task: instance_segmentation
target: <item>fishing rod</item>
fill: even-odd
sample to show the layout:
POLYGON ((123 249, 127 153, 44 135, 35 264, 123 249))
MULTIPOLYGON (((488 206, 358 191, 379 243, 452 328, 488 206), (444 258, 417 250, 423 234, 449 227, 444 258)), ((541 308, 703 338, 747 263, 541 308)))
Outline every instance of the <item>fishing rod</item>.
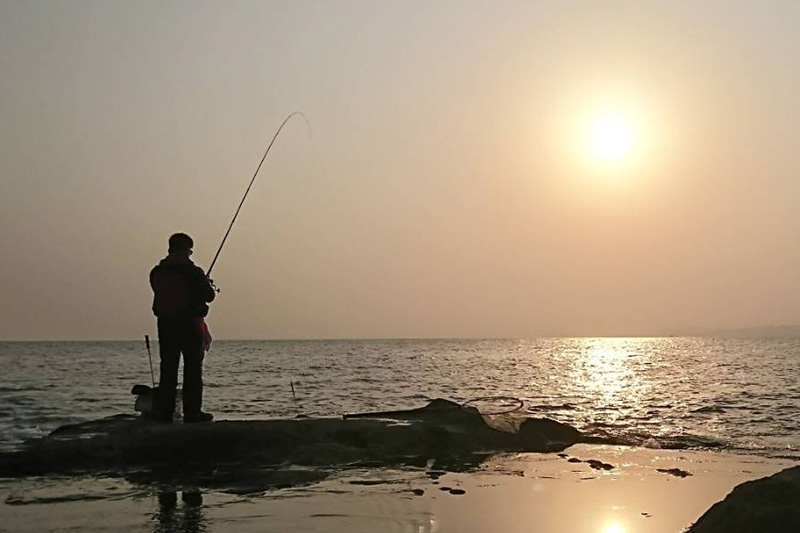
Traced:
MULTIPOLYGON (((296 111, 289 114, 284 120, 278 128, 267 147, 236 210, 228 228, 205 276, 210 279, 211 272, 220 254, 228 236, 245 201, 263 164, 273 145, 283 128, 290 119, 295 116, 301 116, 310 130, 310 124, 306 116, 301 111, 296 111)), ((217 292, 220 290, 214 287, 217 292)))

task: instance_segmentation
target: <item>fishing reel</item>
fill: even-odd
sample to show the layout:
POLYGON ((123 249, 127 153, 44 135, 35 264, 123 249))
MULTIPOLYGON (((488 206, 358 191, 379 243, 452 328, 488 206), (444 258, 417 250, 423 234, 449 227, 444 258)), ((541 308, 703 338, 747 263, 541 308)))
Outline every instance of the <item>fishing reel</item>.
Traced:
POLYGON ((213 280, 209 277, 207 277, 207 280, 214 292, 219 293, 221 292, 219 288, 218 288, 213 280))

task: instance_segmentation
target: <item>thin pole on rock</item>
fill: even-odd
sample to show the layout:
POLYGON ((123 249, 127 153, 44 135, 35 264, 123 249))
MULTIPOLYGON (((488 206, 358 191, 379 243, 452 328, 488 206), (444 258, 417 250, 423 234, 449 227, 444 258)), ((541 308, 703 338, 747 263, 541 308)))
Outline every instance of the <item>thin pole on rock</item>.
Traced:
POLYGON ((145 341, 150 367, 152 383, 154 390, 156 386, 155 383, 153 366, 151 352, 150 344, 149 335, 145 335, 145 341))

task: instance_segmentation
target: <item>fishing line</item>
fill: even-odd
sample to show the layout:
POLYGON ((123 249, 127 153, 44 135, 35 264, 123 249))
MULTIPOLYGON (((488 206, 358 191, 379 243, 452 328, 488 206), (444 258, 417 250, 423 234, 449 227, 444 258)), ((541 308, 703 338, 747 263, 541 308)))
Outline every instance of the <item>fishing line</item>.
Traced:
POLYGON ((220 254, 228 236, 245 201, 264 162, 272 147, 285 125, 292 117, 297 116, 301 117, 305 121, 310 133, 311 131, 311 126, 306 116, 301 111, 295 111, 288 115, 281 124, 275 133, 266 149, 236 210, 228 228, 206 274, 208 278, 220 254))

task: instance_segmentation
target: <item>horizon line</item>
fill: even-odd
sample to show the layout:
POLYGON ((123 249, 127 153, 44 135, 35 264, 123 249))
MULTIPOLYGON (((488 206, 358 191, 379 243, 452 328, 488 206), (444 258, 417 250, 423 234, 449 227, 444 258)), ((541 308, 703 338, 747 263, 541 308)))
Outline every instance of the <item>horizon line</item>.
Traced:
MULTIPOLYGON (((800 329, 800 324, 790 326, 767 326, 740 328, 681 334, 662 334, 658 335, 648 334, 613 335, 549 335, 508 337, 504 336, 492 337, 477 336, 473 337, 468 336, 454 337, 445 336, 439 337, 297 337, 273 338, 255 338, 251 337, 233 338, 215 338, 212 342, 315 342, 338 341, 432 341, 512 341, 554 339, 615 339, 708 338, 715 338, 736 337, 736 331, 743 333, 750 330, 767 329, 794 328, 800 329)), ((144 342, 143 338, 136 339, 128 338, 43 338, 41 339, 0 339, 0 343, 32 343, 71 342, 78 343, 101 342, 144 342)), ((754 334, 753 338, 771 338, 770 334, 754 334)), ((151 341, 158 342, 158 335, 153 335, 151 341)), ((795 337, 800 338, 800 330, 795 337)))

